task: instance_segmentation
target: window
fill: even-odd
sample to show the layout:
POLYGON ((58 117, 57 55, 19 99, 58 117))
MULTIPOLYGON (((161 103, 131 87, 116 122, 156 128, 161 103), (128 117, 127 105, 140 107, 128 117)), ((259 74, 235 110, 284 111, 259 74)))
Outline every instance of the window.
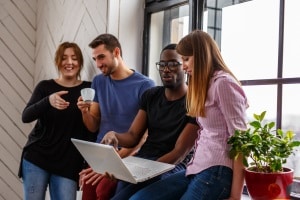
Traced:
MULTIPOLYGON (((147 30, 149 39, 147 56, 148 58, 145 64, 147 68, 145 72, 149 77, 155 81, 156 85, 161 85, 161 81, 159 73, 156 69, 155 63, 159 60, 160 53, 163 47, 171 43, 176 43, 185 35, 189 32, 189 5, 185 1, 178 4, 165 4, 165 7, 167 6, 167 10, 164 6, 158 6, 160 9, 155 12, 150 12, 148 17, 149 19, 150 25, 147 30)), ((168 3, 167 1, 164 2, 168 3)))
POLYGON ((296 95, 300 89, 300 69, 297 58, 299 53, 297 50, 300 45, 300 30, 295 26, 299 20, 300 16, 296 10, 300 5, 299 0, 250 0, 246 1, 230 0, 207 0, 204 13, 203 30, 207 31, 217 42, 220 48, 225 61, 236 76, 240 79, 249 100, 250 106, 247 112, 248 118, 252 118, 253 114, 267 110, 267 119, 276 121, 277 127, 284 130, 291 129, 296 132, 298 139, 300 139, 300 109, 297 109, 297 103, 300 99, 300 95, 296 95))
MULTIPOLYGON (((225 7, 222 10, 222 26, 220 35, 221 39, 221 51, 226 63, 237 77, 241 80, 257 80, 277 78, 278 47, 279 19, 279 0, 268 0, 258 1, 257 0, 225 7), (266 14, 266 9, 268 10, 267 15, 266 14)), ((248 97, 250 106, 247 113, 251 119, 253 114, 267 110, 267 116, 269 119, 276 120, 276 102, 277 96, 276 94, 277 88, 275 84, 273 85, 267 85, 245 86, 244 87, 248 97), (273 105, 269 103, 273 101, 273 105)))
POLYGON ((247 112, 248 117, 252 119, 253 114, 267 110, 267 120, 274 120, 278 128, 285 130, 290 129, 294 130, 300 140, 300 111, 296 102, 300 102, 300 70, 298 58, 300 54, 298 50, 300 46, 300 30, 297 25, 300 19, 300 13, 296 11, 300 6, 300 0, 196 0, 182 1, 178 0, 166 1, 146 1, 146 8, 145 21, 146 25, 145 29, 144 74, 149 74, 150 78, 156 77, 155 82, 160 84, 158 74, 152 74, 152 69, 155 69, 154 63, 159 57, 159 53, 162 47, 169 42, 178 40, 188 32, 186 32, 187 22, 189 26, 188 30, 201 29, 209 33, 217 42, 219 46, 226 63, 241 82, 249 100, 250 106, 247 112))

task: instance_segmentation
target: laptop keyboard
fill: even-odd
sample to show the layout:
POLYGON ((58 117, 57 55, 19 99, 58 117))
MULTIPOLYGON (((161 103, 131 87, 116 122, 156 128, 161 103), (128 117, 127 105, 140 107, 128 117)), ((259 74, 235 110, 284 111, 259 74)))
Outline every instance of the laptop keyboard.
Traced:
POLYGON ((132 163, 126 162, 126 166, 128 167, 129 171, 131 171, 133 175, 133 176, 138 177, 144 176, 151 172, 151 169, 143 167, 140 166, 135 164, 136 163, 132 163))

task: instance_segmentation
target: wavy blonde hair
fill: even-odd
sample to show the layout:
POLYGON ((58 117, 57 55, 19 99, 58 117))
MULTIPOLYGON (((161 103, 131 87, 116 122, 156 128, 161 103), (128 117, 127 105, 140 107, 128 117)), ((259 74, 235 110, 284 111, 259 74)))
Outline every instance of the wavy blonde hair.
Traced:
POLYGON ((200 116, 205 118, 205 103, 209 86, 210 81, 215 71, 221 70, 226 72, 231 75, 239 82, 233 74, 226 65, 222 57, 218 46, 214 40, 206 33, 200 30, 195 30, 190 33, 181 39, 176 47, 176 51, 183 56, 194 56, 194 66, 193 71, 188 81, 188 88, 186 102, 187 109, 188 115, 195 117, 200 116))

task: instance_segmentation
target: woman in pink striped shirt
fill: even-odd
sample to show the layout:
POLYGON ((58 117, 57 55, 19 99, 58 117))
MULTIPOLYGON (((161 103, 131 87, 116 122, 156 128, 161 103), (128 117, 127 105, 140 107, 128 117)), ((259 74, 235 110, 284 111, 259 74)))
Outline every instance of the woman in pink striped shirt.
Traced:
POLYGON ((226 142, 236 129, 246 129, 246 110, 248 106, 246 97, 240 83, 237 79, 225 64, 218 47, 214 40, 206 33, 199 30, 195 30, 180 40, 176 48, 177 52, 182 56, 184 70, 188 73, 189 77, 188 83, 187 104, 188 115, 196 117, 200 128, 198 132, 198 138, 196 141, 196 150, 193 158, 189 164, 185 172, 176 173, 168 178, 157 182, 141 190, 131 197, 131 200, 152 198, 150 199, 182 199, 187 200, 196 199, 207 200, 228 199, 233 200, 240 199, 244 182, 243 165, 241 159, 233 160, 229 158, 229 146, 226 142))

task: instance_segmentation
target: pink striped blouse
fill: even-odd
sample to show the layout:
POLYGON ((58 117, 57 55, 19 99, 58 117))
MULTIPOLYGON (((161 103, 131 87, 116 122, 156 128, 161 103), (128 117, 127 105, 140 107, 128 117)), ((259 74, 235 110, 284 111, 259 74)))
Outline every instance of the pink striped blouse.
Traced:
POLYGON ((197 122, 201 128, 198 132, 198 138, 196 141, 196 150, 193 158, 190 162, 187 168, 186 175, 196 174, 212 166, 220 165, 232 168, 232 161, 229 157, 229 145, 226 143, 229 137, 234 134, 235 129, 243 130, 247 128, 246 123, 246 109, 248 106, 246 96, 242 88, 231 75, 222 71, 217 71, 211 81, 209 88, 205 106, 206 117, 197 117, 197 122))

